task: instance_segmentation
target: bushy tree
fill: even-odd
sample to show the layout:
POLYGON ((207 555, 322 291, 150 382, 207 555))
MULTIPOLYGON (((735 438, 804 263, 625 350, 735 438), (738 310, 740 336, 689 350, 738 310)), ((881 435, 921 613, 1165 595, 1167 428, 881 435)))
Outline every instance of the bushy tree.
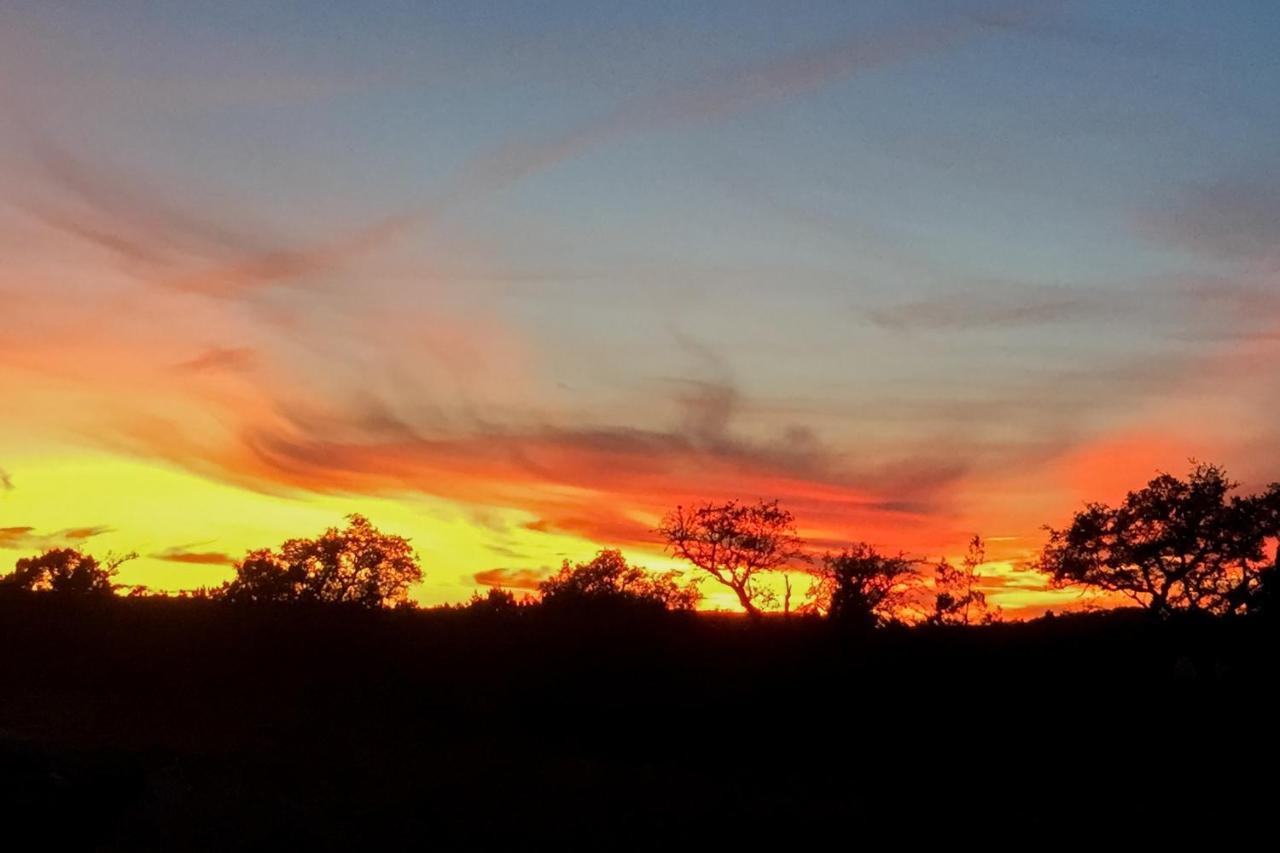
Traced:
POLYGON ((48 592, 61 595, 76 596, 110 596, 117 588, 114 579, 120 565, 137 555, 109 556, 101 562, 92 556, 71 548, 50 549, 39 556, 20 559, 16 562, 14 571, 0 580, 6 587, 31 592, 48 592))
POLYGON ((542 582, 538 587, 543 605, 552 608, 566 607, 634 605, 673 610, 692 610, 701 596, 694 585, 681 583, 679 572, 652 573, 641 567, 629 564, 619 550, 602 550, 589 562, 573 564, 566 560, 558 573, 542 582))
POLYGON ((708 503, 690 508, 679 506, 665 516, 657 531, 665 540, 670 551, 686 560, 734 592, 744 610, 755 618, 761 614, 760 604, 768 597, 768 591, 759 584, 760 574, 778 570, 806 559, 796 532, 793 514, 780 507, 778 501, 760 501, 751 505, 732 501, 720 504, 708 503))
POLYGON ((1144 488, 1130 493, 1117 508, 1094 502, 1076 515, 1070 527, 1060 530, 1049 528, 1049 539, 1037 564, 1059 586, 1077 584, 1122 594, 1157 614, 1182 610, 1229 614, 1256 609, 1266 573, 1272 565, 1267 549, 1280 533, 1280 483, 1253 497, 1229 494, 1239 485, 1229 480, 1221 467, 1199 463, 1185 480, 1162 472, 1144 488))
POLYGON ((914 562, 901 553, 893 556, 881 554, 867 543, 858 543, 838 553, 826 553, 817 569, 809 593, 812 606, 833 621, 853 627, 868 628, 894 621, 907 605, 911 594, 918 585, 919 577, 914 562))
POLYGON ((345 529, 331 528, 315 539, 294 539, 284 542, 278 552, 266 549, 251 552, 235 566, 236 577, 222 587, 220 597, 235 603, 264 602, 320 602, 372 608, 407 603, 409 585, 422 581, 422 574, 416 554, 407 539, 382 533, 360 514, 347 516, 349 524, 345 529))

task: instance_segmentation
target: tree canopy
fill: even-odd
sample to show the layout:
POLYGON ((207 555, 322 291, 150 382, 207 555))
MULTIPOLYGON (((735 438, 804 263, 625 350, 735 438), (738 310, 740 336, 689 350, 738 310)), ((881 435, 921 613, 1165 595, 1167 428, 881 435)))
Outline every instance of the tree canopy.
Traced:
POLYGON ((908 603, 911 592, 917 587, 919 578, 914 562, 904 554, 884 555, 866 543, 856 543, 842 552, 825 554, 815 574, 815 580, 809 591, 813 606, 833 621, 856 627, 868 628, 894 621, 908 603))
POLYGON ((701 596, 694 585, 682 583, 680 573, 674 571, 658 574, 628 563, 620 550, 602 550, 589 562, 572 564, 566 559, 559 572, 541 583, 539 589, 544 606, 555 608, 600 605, 639 605, 671 610, 693 610, 701 596))
POLYGON ((285 602, 294 601, 345 604, 368 608, 396 605, 407 601, 409 585, 423 580, 418 558, 408 541, 402 537, 382 533, 360 514, 349 515, 346 529, 330 528, 315 539, 291 539, 282 544, 278 552, 268 549, 252 551, 235 566, 236 577, 223 586, 220 597, 232 602, 285 602))
POLYGON ((110 596, 117 590, 114 578, 120 565, 134 556, 110 557, 100 563, 95 557, 72 548, 57 548, 49 550, 38 556, 20 559, 16 562, 14 571, 0 580, 6 586, 24 591, 43 592, 74 596, 110 596))
POLYGON ((1163 614, 1179 610, 1204 611, 1219 614, 1237 613, 1255 609, 1266 571, 1272 566, 1266 550, 1280 533, 1280 484, 1272 484, 1265 492, 1250 496, 1231 495, 1236 486, 1218 466, 1197 464, 1185 480, 1163 472, 1144 488, 1129 493, 1118 507, 1093 502, 1075 516, 1071 526, 1061 530, 1049 528, 1049 539, 1037 564, 1059 586, 1077 584, 1123 594, 1152 611, 1163 614))

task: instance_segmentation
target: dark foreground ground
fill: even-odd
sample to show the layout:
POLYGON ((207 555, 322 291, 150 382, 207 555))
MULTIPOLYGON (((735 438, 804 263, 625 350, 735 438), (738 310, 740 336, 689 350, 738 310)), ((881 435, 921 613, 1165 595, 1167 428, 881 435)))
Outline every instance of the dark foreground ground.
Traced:
POLYGON ((642 618, 616 614, 570 621, 530 612, 508 617, 459 612, 359 614, 320 610, 239 610, 196 601, 124 600, 79 607, 40 596, 0 600, 0 810, 8 840, 33 829, 48 845, 78 849, 528 849, 540 842, 599 849, 679 847, 691 839, 821 835, 840 850, 873 833, 1044 838, 1121 819, 1147 834, 1152 826, 1245 832, 1276 804, 1273 747, 1277 731, 1275 630, 1259 622, 1154 622, 1128 612, 984 628, 891 630, 856 637, 796 618, 757 625, 725 617, 642 618))

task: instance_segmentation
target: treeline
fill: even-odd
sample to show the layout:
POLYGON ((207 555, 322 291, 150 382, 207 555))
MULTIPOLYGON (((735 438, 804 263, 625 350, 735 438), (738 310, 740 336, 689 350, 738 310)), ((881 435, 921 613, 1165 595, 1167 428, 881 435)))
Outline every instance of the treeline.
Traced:
MULTIPOLYGON (((538 585, 536 597, 520 598, 497 586, 460 607, 483 612, 514 612, 525 607, 562 613, 695 610, 707 582, 727 587, 752 619, 771 611, 820 617, 854 627, 869 628, 895 623, 976 624, 1000 619, 981 591, 982 540, 975 536, 959 566, 942 559, 926 577, 923 564, 902 553, 886 554, 863 542, 838 551, 815 555, 798 535, 794 516, 776 501, 730 502, 675 507, 656 530, 670 553, 686 561, 693 571, 656 573, 629 563, 619 550, 605 549, 588 562, 569 563, 538 585), (808 586, 793 603, 792 571, 808 577, 808 586), (782 594, 767 578, 783 577, 782 594)), ((1194 612, 1225 616, 1273 610, 1280 567, 1280 482, 1253 496, 1233 494, 1237 486, 1219 466, 1197 464, 1185 479, 1162 473, 1115 507, 1091 502, 1063 529, 1048 528, 1048 540, 1034 565, 1057 588, 1072 586, 1118 594, 1153 613, 1194 612)), ((220 586, 180 594, 238 605, 308 603, 370 609, 412 606, 408 590, 424 578, 419 558, 407 539, 381 532, 362 515, 350 515, 346 528, 330 528, 314 539, 290 539, 277 548, 252 551, 234 565, 234 577, 220 586)), ((78 549, 58 548, 17 561, 13 572, 0 578, 0 594, 42 593, 74 597, 111 596, 126 590, 115 581, 120 565, 137 555, 109 556, 101 561, 78 549)), ((148 595, 146 588, 132 587, 128 595, 148 595)))

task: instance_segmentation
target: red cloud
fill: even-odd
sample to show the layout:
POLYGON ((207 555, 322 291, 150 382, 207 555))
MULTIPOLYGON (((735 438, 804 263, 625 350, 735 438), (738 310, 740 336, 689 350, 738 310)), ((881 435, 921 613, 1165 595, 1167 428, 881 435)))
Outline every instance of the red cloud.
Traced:
POLYGON ((529 590, 537 590, 540 583, 551 571, 544 569, 520 569, 494 568, 476 573, 473 577, 476 583, 485 586, 529 590))

